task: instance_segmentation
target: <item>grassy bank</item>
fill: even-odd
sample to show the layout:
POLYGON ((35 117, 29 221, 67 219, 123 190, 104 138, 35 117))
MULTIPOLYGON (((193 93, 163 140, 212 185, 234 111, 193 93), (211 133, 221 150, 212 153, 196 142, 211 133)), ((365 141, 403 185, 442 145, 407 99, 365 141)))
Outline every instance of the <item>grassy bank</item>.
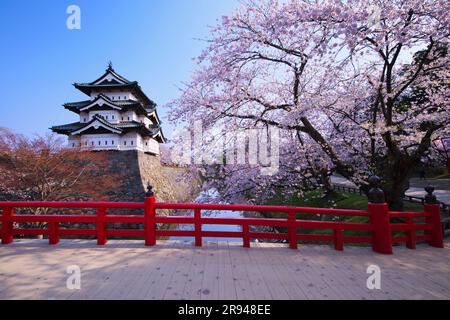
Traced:
MULTIPOLYGON (((267 205, 281 205, 325 208, 347 209, 362 210, 367 210, 368 202, 365 196, 357 194, 342 192, 334 192, 325 198, 322 190, 309 191, 302 197, 295 195, 287 197, 283 195, 277 195, 266 202, 267 205)), ((305 214, 299 213, 296 219, 309 220, 334 221, 346 222, 363 223, 369 222, 367 217, 363 217, 357 216, 353 217, 343 216, 317 215, 305 214)), ((299 232, 305 234, 332 235, 332 229, 309 229, 299 228, 299 232)), ((405 211, 423 211, 422 205, 413 203, 405 203, 405 211)), ((367 236, 372 234, 367 231, 355 231, 348 230, 343 232, 346 236, 367 236)), ((265 212, 260 214, 269 218, 285 218, 287 214, 276 212, 265 212)), ((281 227, 277 230, 283 233, 287 232, 287 228, 281 227)))
MULTIPOLYGON (((297 195, 287 197, 283 195, 277 195, 270 199, 265 203, 268 205, 277 205, 300 206, 310 207, 327 208, 349 209, 360 210, 367 210, 368 201, 366 196, 347 192, 333 192, 332 194, 325 198, 322 190, 315 190, 306 193, 302 198, 297 195)), ((420 211, 423 209, 421 204, 405 202, 405 211, 420 211)))

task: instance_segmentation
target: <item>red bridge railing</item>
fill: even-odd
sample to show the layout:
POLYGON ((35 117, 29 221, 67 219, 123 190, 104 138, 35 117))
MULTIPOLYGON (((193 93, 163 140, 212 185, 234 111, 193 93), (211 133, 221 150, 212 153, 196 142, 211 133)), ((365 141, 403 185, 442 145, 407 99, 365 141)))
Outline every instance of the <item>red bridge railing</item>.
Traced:
POLYGON ((250 247, 251 239, 279 239, 288 240, 290 248, 296 249, 300 240, 332 242, 336 250, 343 250, 344 243, 362 243, 371 244, 374 251, 392 255, 392 244, 397 243, 405 243, 408 248, 414 249, 417 241, 426 241, 433 247, 443 247, 439 205, 430 191, 423 212, 390 212, 380 189, 372 188, 369 194, 368 210, 352 210, 283 206, 268 206, 225 204, 175 203, 157 203, 150 187, 144 202, 39 202, 34 201, 20 202, 0 202, 1 214, 1 235, 3 244, 11 243, 15 235, 46 235, 50 244, 57 244, 61 236, 96 236, 98 245, 106 245, 108 236, 137 237, 144 238, 147 246, 154 246, 158 237, 176 236, 181 237, 195 237, 195 246, 201 246, 203 237, 242 238, 244 247, 250 247), (286 214, 284 218, 214 218, 201 216, 203 210, 212 211, 216 210, 266 212, 278 212, 286 214), (96 209, 96 215, 46 215, 14 214, 14 208, 39 208, 96 209), (369 222, 364 223, 308 220, 298 219, 297 214, 344 216, 367 216, 369 222), (202 231, 202 225, 220 225, 239 225, 242 231, 202 231), (174 209, 193 210, 193 216, 169 216, 156 214, 160 209, 174 209), (108 215, 108 209, 144 209, 144 215, 108 215), (163 230, 158 228, 157 224, 192 224, 195 230, 163 230), (282 233, 250 231, 250 226, 286 227, 287 232, 282 233), (95 223, 95 229, 61 228, 60 223, 95 223), (107 226, 112 223, 131 224, 144 224, 144 229, 111 229, 107 226), (47 228, 16 228, 13 223, 35 223, 42 222, 47 224, 47 228), (300 233, 298 229, 323 229, 332 230, 332 235, 300 233), (368 231, 370 236, 345 235, 344 232, 349 230, 368 231), (392 223, 390 218, 405 219, 398 223, 392 223), (416 230, 422 230, 424 234, 417 234, 416 230), (405 235, 395 235, 401 230, 405 235), (425 221, 415 221, 419 218, 425 221))

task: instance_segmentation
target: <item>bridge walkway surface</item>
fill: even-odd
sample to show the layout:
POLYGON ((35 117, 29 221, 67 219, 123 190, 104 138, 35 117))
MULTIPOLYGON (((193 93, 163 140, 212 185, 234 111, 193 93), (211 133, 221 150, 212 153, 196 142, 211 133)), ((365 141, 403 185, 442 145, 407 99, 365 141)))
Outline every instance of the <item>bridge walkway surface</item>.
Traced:
POLYGON ((416 251, 395 245, 393 256, 374 253, 370 247, 346 247, 342 253, 328 246, 312 245, 300 245, 298 250, 289 249, 286 244, 262 243, 252 243, 252 248, 243 248, 239 242, 205 242, 203 247, 194 247, 191 241, 159 241, 155 247, 144 247, 142 241, 128 240, 110 240, 106 246, 97 246, 95 241, 85 240, 62 240, 58 246, 49 246, 46 240, 33 240, 17 239, 14 243, 0 247, 0 299, 223 299, 227 300, 244 299, 450 299, 450 241, 446 241, 444 250, 419 244, 416 251), (366 269, 371 265, 379 266, 381 273, 381 289, 368 289, 366 283, 369 276, 366 269), (68 278, 67 267, 77 265, 81 271, 81 289, 68 289, 67 284, 68 278))

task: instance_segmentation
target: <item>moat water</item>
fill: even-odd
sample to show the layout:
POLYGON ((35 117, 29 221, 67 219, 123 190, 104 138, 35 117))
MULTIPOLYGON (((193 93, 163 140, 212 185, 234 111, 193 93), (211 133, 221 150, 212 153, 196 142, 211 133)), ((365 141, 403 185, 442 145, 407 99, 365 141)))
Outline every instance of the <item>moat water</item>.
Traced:
MULTIPOLYGON (((223 201, 219 193, 216 189, 210 189, 206 191, 202 191, 199 195, 195 200, 196 203, 215 203, 223 204, 227 203, 223 201)), ((202 217, 223 218, 239 218, 244 217, 244 213, 240 211, 212 210, 201 210, 202 217)), ((202 225, 202 231, 216 231, 237 232, 241 232, 242 230, 241 226, 233 225, 202 225)), ((241 242, 243 238, 226 238, 204 237, 202 241, 232 241, 241 242)), ((182 230, 187 231, 194 230, 194 225, 178 225, 176 230, 182 230)), ((169 238, 172 240, 186 240, 190 241, 195 239, 192 237, 179 237, 175 236, 169 238)), ((193 215, 193 212, 189 212, 188 215, 193 215)))

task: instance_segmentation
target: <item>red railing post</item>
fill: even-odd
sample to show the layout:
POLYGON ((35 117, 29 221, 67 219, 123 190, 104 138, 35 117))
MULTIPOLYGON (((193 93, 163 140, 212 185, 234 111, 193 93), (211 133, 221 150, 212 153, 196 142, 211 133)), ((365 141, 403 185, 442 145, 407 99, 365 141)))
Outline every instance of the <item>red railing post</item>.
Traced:
POLYGON ((97 221, 96 225, 97 237, 97 244, 100 245, 105 245, 107 242, 107 237, 106 232, 107 228, 106 217, 107 209, 103 207, 97 209, 97 221))
POLYGON ((59 222, 50 222, 49 224, 48 222, 49 236, 49 243, 50 245, 54 245, 58 244, 60 240, 59 235, 59 222))
POLYGON ((244 222, 242 226, 243 236, 243 247, 248 248, 250 248, 250 242, 249 227, 248 223, 246 223, 244 222))
POLYGON ((144 216, 145 224, 144 222, 145 238, 145 246, 154 246, 156 243, 156 231, 155 214, 156 216, 155 202, 156 202, 154 194, 152 190, 152 185, 148 184, 144 202, 144 216))
POLYGON ((344 243, 343 238, 343 230, 337 228, 333 230, 334 234, 334 244, 335 250, 342 251, 343 251, 343 247, 344 243))
POLYGON ((199 209, 195 209, 194 212, 194 219, 195 237, 195 246, 201 247, 202 245, 201 226, 202 228, 201 219, 201 210, 199 209))
POLYGON ((297 233, 296 216, 296 212, 288 212, 288 229, 289 247, 292 249, 296 249, 298 248, 297 239, 297 233))
POLYGON ((372 233, 372 247, 375 252, 386 254, 393 254, 392 245, 392 236, 390 224, 389 211, 388 205, 385 202, 384 194, 383 190, 379 188, 381 180, 378 176, 374 176, 369 179, 369 181, 371 188, 368 195, 369 200, 368 209, 371 223, 373 228, 372 233))
POLYGON ((413 218, 411 214, 408 214, 407 219, 406 217, 406 222, 408 226, 408 228, 406 231, 406 236, 407 238, 406 243, 406 247, 410 249, 416 249, 416 233, 414 227, 414 223, 413 218))
POLYGON ((434 187, 428 185, 424 190, 428 193, 425 197, 424 211, 430 214, 430 216, 426 217, 426 223, 432 225, 432 231, 425 230, 425 234, 431 236, 431 240, 428 242, 430 246, 441 248, 445 247, 443 246, 443 235, 441 221, 440 210, 440 206, 437 200, 435 195, 433 195, 434 187))
POLYGON ((1 230, 2 244, 9 244, 13 242, 13 223, 11 220, 13 213, 13 208, 11 207, 3 207, 2 212, 2 228, 1 230))

